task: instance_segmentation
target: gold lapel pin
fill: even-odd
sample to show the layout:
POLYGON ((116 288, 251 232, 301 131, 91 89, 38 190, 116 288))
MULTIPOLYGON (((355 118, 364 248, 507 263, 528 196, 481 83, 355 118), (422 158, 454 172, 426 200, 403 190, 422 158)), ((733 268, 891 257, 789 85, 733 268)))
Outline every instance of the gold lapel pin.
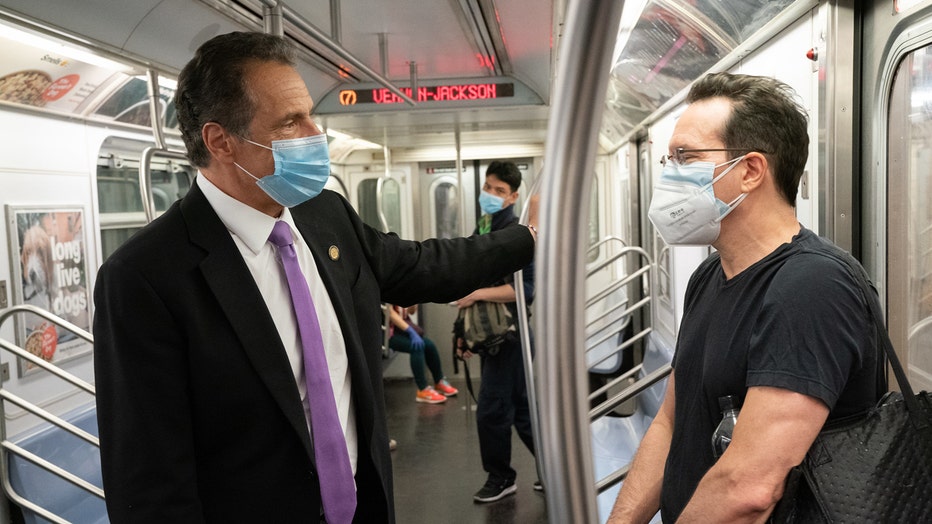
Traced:
POLYGON ((332 260, 337 261, 340 257, 340 252, 338 247, 332 244, 329 248, 328 252, 329 256, 332 260))

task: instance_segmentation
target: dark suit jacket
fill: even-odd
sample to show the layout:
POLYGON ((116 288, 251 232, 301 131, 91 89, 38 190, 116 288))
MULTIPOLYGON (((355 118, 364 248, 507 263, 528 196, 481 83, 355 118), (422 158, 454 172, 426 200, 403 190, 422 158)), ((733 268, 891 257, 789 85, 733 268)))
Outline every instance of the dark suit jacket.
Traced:
MULTIPOLYGON (((320 511, 319 482, 313 463, 313 451, 293 374, 269 311, 228 231, 195 184, 185 198, 119 248, 100 269, 95 289, 95 365, 103 476, 109 515, 114 523, 251 522, 316 522, 320 511)), ((404 305, 455 300, 527 264, 533 256, 533 239, 524 227, 511 227, 498 234, 450 240, 404 241, 365 226, 345 200, 329 191, 291 210, 295 223, 314 255, 344 333, 351 375, 359 438, 357 523, 394 522, 392 477, 382 386, 380 301, 404 305), (327 255, 332 245, 340 250, 336 261, 327 255)))

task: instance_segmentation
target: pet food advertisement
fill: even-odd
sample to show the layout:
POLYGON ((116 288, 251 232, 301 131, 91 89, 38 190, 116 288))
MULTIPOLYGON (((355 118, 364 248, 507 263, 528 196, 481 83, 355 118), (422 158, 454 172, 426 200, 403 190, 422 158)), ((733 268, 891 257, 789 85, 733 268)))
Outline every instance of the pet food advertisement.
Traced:
MULTIPOLYGON (((88 279, 87 252, 82 208, 58 209, 16 208, 9 205, 7 209, 10 238, 14 244, 10 252, 13 258, 14 276, 13 288, 15 303, 29 304, 47 311, 85 330, 90 330, 90 307, 91 299, 88 279)), ((20 314, 16 316, 17 344, 31 353, 49 362, 59 363, 91 351, 91 344, 72 333, 34 314, 20 314)), ((36 368, 36 365, 21 359, 20 376, 36 368)))
MULTIPOLYGON (((51 49, 51 43, 45 48, 23 42, 3 38, 0 53, 0 101, 6 101, 38 107, 44 107, 65 111, 74 111, 82 105, 100 84, 113 75, 113 71, 71 58, 51 49)), ((29 42, 40 40, 34 37, 29 42)))

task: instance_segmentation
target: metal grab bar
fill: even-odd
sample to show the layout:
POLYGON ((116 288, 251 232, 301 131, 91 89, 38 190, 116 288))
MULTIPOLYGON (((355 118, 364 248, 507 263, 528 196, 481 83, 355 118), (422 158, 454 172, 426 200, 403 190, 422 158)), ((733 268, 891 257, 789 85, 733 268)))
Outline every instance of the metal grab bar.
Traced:
MULTIPOLYGON (((614 352, 605 356, 592 364, 593 367, 615 356, 616 353, 625 349, 631 346, 636 342, 645 337, 652 332, 652 328, 647 327, 616 347, 614 352)), ((617 380, 617 379, 609 384, 610 385, 614 384, 617 380)))
MULTIPOLYGON (((0 483, 7 497, 17 504, 56 524, 71 524, 68 520, 27 499, 15 490, 10 481, 10 469, 8 452, 18 456, 101 499, 105 499, 104 491, 91 483, 8 440, 6 424, 6 401, 11 403, 98 448, 100 439, 40 407, 0 387, 0 472, 0 483)), ((5 350, 29 362, 91 395, 96 397, 96 390, 93 385, 30 353, 24 349, 0 338, 0 349, 5 350)), ((32 305, 22 304, 0 311, 0 326, 15 314, 34 314, 73 333, 93 345, 93 336, 87 331, 62 318, 56 316, 45 310, 32 305)))
MULTIPOLYGON (((620 252, 592 267, 586 276, 592 276, 614 263, 620 258, 627 255, 637 255, 643 262, 642 266, 609 285, 587 301, 587 310, 609 297, 616 290, 641 278, 647 283, 651 282, 651 270, 655 267, 646 251, 638 247, 624 247, 620 252)), ((590 423, 607 414, 622 404, 630 400, 670 374, 672 369, 668 363, 663 367, 650 373, 625 388, 622 392, 607 399, 589 411, 590 423)), ((650 285, 641 288, 645 296, 619 314, 617 319, 625 319, 621 328, 617 328, 593 342, 587 343, 587 351, 619 335, 621 329, 629 324, 632 314, 640 310, 646 310, 652 300, 650 285)), ((643 362, 615 378, 589 394, 588 399, 591 402, 606 394, 612 389, 623 384, 644 371, 643 362)), ((646 326, 596 362, 588 364, 594 367, 615 356, 619 352, 646 338, 652 331, 652 327, 646 326)), ((600 494, 624 480, 631 465, 626 465, 595 482, 595 491, 600 494)), ((627 299, 614 306, 586 324, 586 329, 629 303, 627 299)), ((595 333, 606 330, 603 328, 595 333)))
MULTIPOLYGON (((589 313, 597 304, 606 299, 623 286, 631 283, 636 279, 645 275, 649 278, 649 273, 653 267, 650 257, 644 249, 637 247, 624 247, 621 251, 587 271, 587 278, 590 278, 619 259, 627 255, 637 255, 643 260, 644 264, 636 270, 611 283, 603 290, 586 301, 586 322, 585 326, 587 330, 598 323, 608 318, 620 309, 625 308, 614 320, 618 321, 612 330, 611 324, 596 328, 592 335, 607 332, 595 340, 586 340, 585 348, 587 352, 616 337, 631 323, 631 315, 635 312, 646 308, 652 301, 649 287, 643 290, 646 296, 639 300, 635 304, 628 306, 630 296, 591 319, 589 313)), ((639 332, 594 363, 588 363, 590 369, 613 357, 620 351, 630 346, 651 332, 651 327, 646 327, 639 332)), ((612 384, 616 383, 621 379, 615 379, 612 384)))
MULTIPOLYGON (((89 383, 30 353, 0 338, 0 347, 14 353, 18 356, 27 360, 45 370, 93 395, 96 395, 95 387, 89 383)), ((47 311, 32 305, 22 304, 0 311, 0 328, 8 318, 17 313, 30 313, 41 317, 75 334, 80 338, 93 344, 93 337, 89 332, 62 318, 58 317, 47 311)))
POLYGON ((593 408, 589 412, 589 416, 590 420, 594 420, 608 413, 622 403, 630 399, 666 377, 671 373, 672 369, 670 363, 665 365, 650 373, 613 397, 593 408))
POLYGON ((542 174, 541 235, 538 241, 540 269, 537 277, 540 311, 535 325, 541 349, 535 362, 541 382, 548 385, 540 390, 541 427, 539 449, 547 484, 548 519, 553 523, 591 523, 597 520, 589 422, 584 379, 586 368, 582 352, 565 350, 583 346, 583 281, 585 273, 585 236, 580 234, 584 229, 592 181, 591 176, 577 177, 568 174, 593 172, 600 116, 606 93, 611 60, 624 1, 597 2, 570 0, 566 10, 565 37, 557 54, 559 58, 545 149, 549 155, 542 174))
MULTIPOLYGON (((523 269, 514 273, 514 286, 516 297, 517 320, 525 374, 526 389, 530 414, 532 435, 535 449, 539 449, 541 423, 540 418, 540 413, 537 401, 536 379, 530 333, 527 300, 524 287, 523 269)), ((547 485, 546 473, 539 453, 535 453, 535 464, 539 478, 543 484, 547 485)), ((532 196, 540 193, 541 178, 537 178, 531 186, 528 193, 532 196)), ((530 206, 526 205, 522 210, 519 223, 527 225, 530 206)), ((538 279, 535 275, 535 284, 538 279)))
POLYGON ((623 247, 627 247, 627 243, 620 237, 612 235, 609 235, 599 241, 595 244, 588 248, 587 252, 587 256, 596 251, 602 246, 610 242, 616 242, 620 243, 623 247))
MULTIPOLYGON (((672 368, 669 363, 658 369, 639 380, 618 394, 592 409, 590 413, 590 419, 594 420, 606 414, 618 406, 634 397, 668 376, 672 373, 672 368)), ((595 487, 597 493, 602 493, 625 479, 630 467, 629 463, 596 482, 595 487)), ((607 385, 599 390, 608 389, 611 385, 607 385)))
POLYGON ((187 161, 187 157, 185 152, 161 147, 147 147, 143 152, 141 156, 139 170, 139 185, 141 192, 143 207, 146 216, 147 222, 152 222, 155 218, 156 209, 152 190, 151 171, 151 162, 153 157, 157 154, 160 156, 187 161))

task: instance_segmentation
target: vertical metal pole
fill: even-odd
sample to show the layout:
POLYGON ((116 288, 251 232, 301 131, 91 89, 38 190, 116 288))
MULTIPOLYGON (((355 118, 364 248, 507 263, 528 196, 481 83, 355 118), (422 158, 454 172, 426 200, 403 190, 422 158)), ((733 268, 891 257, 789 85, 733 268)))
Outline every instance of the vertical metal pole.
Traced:
POLYGON ((150 118, 152 128, 155 142, 157 148, 161 149, 165 149, 165 142, 162 121, 160 93, 158 72, 151 68, 147 70, 147 94, 149 98, 150 118))
POLYGON ((540 451, 546 480, 548 517, 552 523, 592 523, 598 521, 587 402, 586 370, 583 347, 586 222, 599 127, 606 94, 611 59, 624 1, 570 0, 567 7, 565 36, 562 40, 545 149, 549 154, 542 173, 542 193, 537 281, 539 313, 534 328, 539 341, 536 362, 541 383, 547 386, 540 389, 541 435, 540 451))
POLYGON ((410 61, 409 63, 411 96, 414 100, 418 101, 418 78, 417 71, 418 73, 417 65, 417 61, 410 61))
POLYGON ((457 173, 457 178, 459 202, 459 210, 460 236, 466 236, 471 231, 466 223, 466 207, 467 203, 465 199, 466 194, 465 187, 465 182, 463 174, 463 167, 461 153, 461 138, 459 124, 457 124, 454 132, 456 156, 455 165, 457 173))
POLYGON ((337 43, 341 43, 342 38, 341 7, 340 0, 330 0, 331 35, 332 40, 337 43))
POLYGON ((263 12, 263 28, 265 33, 277 36, 284 36, 283 27, 283 13, 282 4, 279 2, 275 2, 275 5, 269 5, 267 4, 262 6, 263 12))
POLYGON ((378 40, 380 55, 381 74, 386 77, 388 76, 389 65, 388 50, 388 38, 386 33, 378 33, 378 40))
MULTIPOLYGON (((514 275, 514 287, 516 295, 516 303, 519 337, 523 359, 527 396, 530 415, 533 439, 535 446, 535 461, 538 477, 546 487, 548 483, 545 477, 539 446, 540 438, 540 412, 537 397, 537 378, 534 373, 534 352, 528 315, 527 298, 525 294, 523 270, 519 270, 514 275)), ((541 179, 537 178, 527 191, 528 198, 540 192, 541 179)), ((528 224, 529 206, 525 206, 522 211, 520 219, 520 224, 528 224)))
POLYGON ((387 128, 383 128, 383 145, 384 167, 384 177, 389 178, 391 177, 391 151, 388 145, 388 141, 387 128))

